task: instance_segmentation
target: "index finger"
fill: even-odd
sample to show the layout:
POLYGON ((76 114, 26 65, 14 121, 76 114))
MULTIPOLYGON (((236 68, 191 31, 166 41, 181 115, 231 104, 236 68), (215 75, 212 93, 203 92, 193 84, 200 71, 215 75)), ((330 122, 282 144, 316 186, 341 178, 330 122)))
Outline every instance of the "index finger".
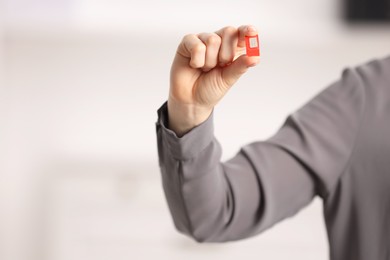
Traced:
POLYGON ((245 47, 245 36, 254 36, 258 35, 258 31, 255 26, 249 25, 243 25, 238 28, 238 33, 239 35, 237 45, 239 47, 245 47))

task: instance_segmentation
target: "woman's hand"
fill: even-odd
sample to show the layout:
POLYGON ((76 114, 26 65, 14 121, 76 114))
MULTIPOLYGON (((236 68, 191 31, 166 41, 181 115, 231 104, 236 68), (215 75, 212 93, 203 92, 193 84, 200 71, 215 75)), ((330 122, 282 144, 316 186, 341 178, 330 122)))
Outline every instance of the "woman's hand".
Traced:
POLYGON ((185 36, 179 45, 171 68, 170 85, 170 90, 168 102, 169 127, 179 136, 183 135, 194 127, 200 124, 208 118, 214 107, 222 98, 238 79, 251 67, 255 66, 259 61, 259 57, 249 57, 245 55, 245 36, 250 36, 257 35, 257 30, 252 26, 242 26, 237 29, 233 27, 225 27, 214 33, 210 33, 190 34, 185 36))

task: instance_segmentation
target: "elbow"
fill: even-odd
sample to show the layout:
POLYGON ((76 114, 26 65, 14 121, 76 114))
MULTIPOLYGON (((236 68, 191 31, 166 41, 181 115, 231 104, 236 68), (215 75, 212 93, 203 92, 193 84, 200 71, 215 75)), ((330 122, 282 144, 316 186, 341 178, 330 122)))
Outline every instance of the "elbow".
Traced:
POLYGON ((203 243, 211 242, 206 238, 208 237, 200 236, 196 235, 192 233, 186 233, 187 238, 188 237, 195 242, 201 244, 205 244, 203 243))
POLYGON ((207 236, 203 234, 197 234, 193 232, 194 233, 186 233, 186 237, 187 235, 189 238, 197 243, 201 244, 210 243, 222 242, 223 241, 218 241, 212 238, 214 237, 210 236, 207 236))
POLYGON ((206 243, 219 243, 229 241, 226 237, 222 235, 222 236, 217 234, 214 229, 210 228, 206 228, 201 226, 190 226, 192 227, 187 226, 185 227, 181 225, 175 225, 177 231, 185 235, 194 241, 201 244, 206 243))
POLYGON ((199 243, 203 244, 204 243, 209 243, 216 242, 218 241, 214 240, 212 236, 208 234, 199 234, 196 232, 191 232, 193 233, 189 234, 190 238, 196 242, 199 243))

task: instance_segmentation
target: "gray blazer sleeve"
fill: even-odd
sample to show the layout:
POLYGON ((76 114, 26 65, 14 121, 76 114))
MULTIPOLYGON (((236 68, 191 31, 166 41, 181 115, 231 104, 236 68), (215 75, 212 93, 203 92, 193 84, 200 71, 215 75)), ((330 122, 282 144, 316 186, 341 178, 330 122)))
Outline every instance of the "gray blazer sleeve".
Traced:
POLYGON ((213 133, 213 114, 204 122, 179 139, 175 133, 167 128, 168 119, 166 103, 158 111, 157 134, 159 161, 164 191, 175 226, 179 231, 192 237, 199 242, 217 242, 237 240, 258 234, 283 219, 291 216, 304 207, 317 195, 325 197, 335 185, 348 163, 355 141, 364 108, 364 92, 361 79, 356 69, 349 69, 344 71, 341 79, 326 88, 301 108, 289 115, 279 130, 267 140, 255 142, 245 146, 232 158, 225 162, 221 162, 221 147, 213 133))

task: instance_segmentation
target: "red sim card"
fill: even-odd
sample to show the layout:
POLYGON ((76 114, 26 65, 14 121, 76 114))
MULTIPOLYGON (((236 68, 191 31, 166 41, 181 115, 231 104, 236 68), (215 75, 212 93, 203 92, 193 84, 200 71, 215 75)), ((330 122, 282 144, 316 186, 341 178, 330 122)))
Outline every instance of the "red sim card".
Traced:
POLYGON ((260 56, 260 52, 259 45, 258 35, 254 35, 256 36, 245 36, 246 50, 247 57, 248 56, 260 56))

